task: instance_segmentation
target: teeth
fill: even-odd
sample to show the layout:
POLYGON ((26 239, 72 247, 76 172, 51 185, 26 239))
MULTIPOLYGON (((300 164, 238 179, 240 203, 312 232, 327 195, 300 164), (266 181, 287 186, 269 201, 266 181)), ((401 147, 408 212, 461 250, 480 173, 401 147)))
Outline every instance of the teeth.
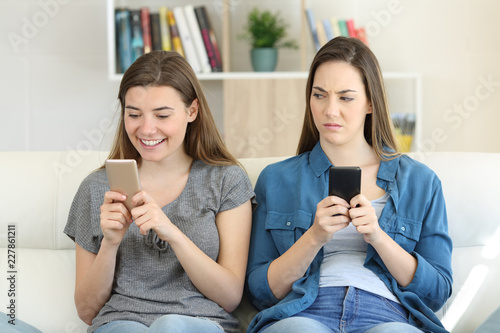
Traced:
POLYGON ((162 139, 158 139, 160 140, 140 140, 147 146, 154 146, 158 144, 164 140, 162 139))

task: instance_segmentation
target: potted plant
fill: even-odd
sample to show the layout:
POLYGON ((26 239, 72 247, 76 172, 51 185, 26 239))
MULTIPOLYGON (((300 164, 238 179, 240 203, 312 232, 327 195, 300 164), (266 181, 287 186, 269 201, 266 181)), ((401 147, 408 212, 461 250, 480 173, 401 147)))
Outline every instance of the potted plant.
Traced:
POLYGON ((277 61, 277 52, 278 48, 288 48, 297 49, 298 47, 295 40, 285 40, 287 34, 286 30, 288 26, 281 17, 279 12, 273 13, 267 10, 260 11, 258 8, 254 8, 248 15, 244 33, 240 34, 238 38, 250 41, 252 47, 251 52, 251 60, 254 71, 274 71, 277 61))

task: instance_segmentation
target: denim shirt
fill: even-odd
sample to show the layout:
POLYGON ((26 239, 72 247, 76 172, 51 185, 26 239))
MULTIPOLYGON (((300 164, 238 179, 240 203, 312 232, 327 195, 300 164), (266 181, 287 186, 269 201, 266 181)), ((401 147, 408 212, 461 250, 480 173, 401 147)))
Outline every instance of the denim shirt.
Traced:
MULTIPOLYGON (((374 248, 369 244, 364 266, 374 272, 398 298, 403 306, 410 312, 409 323, 427 332, 447 332, 435 314, 444 304, 452 292, 452 273, 451 262, 452 242, 448 234, 447 215, 440 181, 432 170, 407 156, 403 155, 388 161, 380 161, 376 184, 390 195, 379 219, 379 226, 404 249, 418 260, 418 265, 412 283, 402 288, 391 275, 374 248)), ((255 189, 257 204, 253 217, 252 235, 247 273, 246 289, 252 304, 260 311, 250 324, 247 332, 257 332, 268 323, 289 317, 309 307, 317 297, 319 286, 320 267, 323 257, 323 250, 319 251, 304 276, 295 282, 290 293, 282 301, 275 298, 268 284, 267 273, 270 263, 289 249, 313 224, 317 204, 328 195, 329 168, 331 164, 318 142, 313 150, 266 167, 260 174, 255 189)))

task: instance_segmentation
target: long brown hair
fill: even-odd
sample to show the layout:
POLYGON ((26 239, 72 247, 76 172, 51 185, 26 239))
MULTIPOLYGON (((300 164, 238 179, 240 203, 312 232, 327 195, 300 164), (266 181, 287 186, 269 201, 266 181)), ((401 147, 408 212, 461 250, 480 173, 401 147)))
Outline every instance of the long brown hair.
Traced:
POLYGON ((318 67, 325 62, 344 62, 354 67, 360 72, 365 88, 367 99, 371 102, 373 113, 366 115, 364 130, 364 135, 366 140, 372 147, 379 158, 385 160, 396 157, 396 146, 392 123, 389 111, 383 79, 378 61, 370 49, 362 42, 357 38, 336 37, 324 45, 317 53, 311 65, 306 86, 306 107, 304 121, 302 131, 297 150, 297 154, 312 150, 319 139, 319 132, 314 123, 312 116, 310 105, 310 101, 315 74, 318 67))
POLYGON ((121 111, 118 126, 113 145, 108 158, 113 159, 134 159, 140 162, 140 155, 129 139, 124 126, 125 96, 129 88, 139 86, 170 86, 177 91, 186 107, 190 106, 194 100, 198 99, 198 114, 195 120, 188 125, 184 141, 185 152, 194 159, 198 159, 212 165, 240 165, 227 149, 219 133, 198 79, 188 62, 178 53, 171 51, 153 51, 140 57, 126 70, 121 81, 118 97, 120 103, 121 111))

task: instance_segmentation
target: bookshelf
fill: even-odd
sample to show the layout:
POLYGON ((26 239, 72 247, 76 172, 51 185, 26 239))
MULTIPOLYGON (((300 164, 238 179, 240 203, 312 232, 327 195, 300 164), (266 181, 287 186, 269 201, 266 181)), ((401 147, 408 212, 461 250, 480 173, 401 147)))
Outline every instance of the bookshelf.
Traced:
MULTIPOLYGON (((197 74, 204 87, 215 87, 215 102, 220 105, 221 113, 217 114, 219 108, 211 106, 216 121, 230 151, 237 157, 289 156, 294 155, 301 130, 305 102, 304 91, 307 78, 308 57, 311 57, 311 45, 309 29, 305 14, 306 0, 300 0, 300 20, 299 49, 300 59, 297 63, 298 70, 268 72, 232 71, 231 50, 232 34, 231 15, 235 15, 233 10, 245 10, 245 8, 230 8, 231 0, 208 1, 204 0, 194 0, 187 2, 195 6, 205 5, 210 10, 209 15, 218 41, 223 63, 223 71, 197 74)), ((391 73, 383 73, 387 87, 389 103, 392 111, 415 114, 416 121, 412 147, 412 151, 421 146, 422 134, 422 81, 420 73, 391 73), (401 105, 393 104, 402 94, 407 97, 401 105)), ((115 8, 121 7, 138 8, 149 5, 151 12, 157 11, 159 6, 166 5, 170 7, 178 5, 186 5, 185 1, 177 0, 166 2, 162 0, 107 0, 108 79, 114 81, 120 81, 123 74, 116 73, 115 46, 115 8)))

